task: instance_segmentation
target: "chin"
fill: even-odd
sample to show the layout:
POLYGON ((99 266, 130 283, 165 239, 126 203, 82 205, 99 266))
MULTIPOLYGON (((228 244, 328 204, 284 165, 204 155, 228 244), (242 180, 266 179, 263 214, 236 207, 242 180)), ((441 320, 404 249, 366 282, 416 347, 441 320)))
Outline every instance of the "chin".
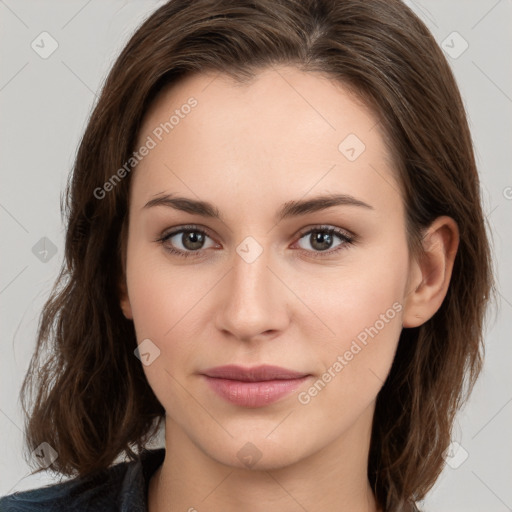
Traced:
POLYGON ((267 435, 276 427, 274 422, 274 426, 263 433, 258 433, 251 429, 233 437, 220 442, 216 439, 208 438, 202 446, 202 450, 211 458, 227 466, 254 471, 274 470, 292 465, 315 451, 316 447, 307 445, 284 430, 279 434, 270 439, 267 435))

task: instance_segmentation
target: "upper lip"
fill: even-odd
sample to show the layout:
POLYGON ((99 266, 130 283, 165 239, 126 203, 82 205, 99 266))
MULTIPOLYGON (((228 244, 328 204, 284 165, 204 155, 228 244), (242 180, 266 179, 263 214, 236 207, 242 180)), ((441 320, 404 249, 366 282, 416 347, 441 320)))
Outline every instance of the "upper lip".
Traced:
POLYGON ((249 382, 276 380, 284 380, 301 378, 309 374, 271 365, 264 365, 248 368, 236 365, 226 365, 224 366, 214 367, 204 370, 202 374, 210 377, 249 382))

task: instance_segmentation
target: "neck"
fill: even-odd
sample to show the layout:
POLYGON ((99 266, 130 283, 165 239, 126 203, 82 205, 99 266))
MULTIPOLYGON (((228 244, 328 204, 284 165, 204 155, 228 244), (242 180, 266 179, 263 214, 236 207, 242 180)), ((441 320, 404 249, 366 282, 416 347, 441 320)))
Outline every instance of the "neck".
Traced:
MULTIPOLYGON (((320 450, 286 467, 271 467, 260 470, 234 467, 218 462, 194 444, 178 424, 167 417, 165 430, 166 442, 166 455, 163 463, 149 483, 148 512, 201 511, 207 509, 211 512, 232 512, 242 510, 249 512, 293 512, 298 511, 377 512, 378 508, 367 478, 367 459, 371 432, 367 429, 368 418, 362 418, 352 428, 320 450)), ((364 415, 373 415, 373 406, 364 415)))

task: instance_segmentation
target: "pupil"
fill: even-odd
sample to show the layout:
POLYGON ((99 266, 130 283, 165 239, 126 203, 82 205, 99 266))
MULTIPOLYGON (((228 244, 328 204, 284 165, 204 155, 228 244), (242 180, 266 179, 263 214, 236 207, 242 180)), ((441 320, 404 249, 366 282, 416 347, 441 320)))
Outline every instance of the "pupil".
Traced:
POLYGON ((196 232, 190 231, 191 232, 184 233, 183 236, 182 242, 185 247, 190 250, 200 249, 205 237, 201 234, 196 232))
POLYGON ((332 243, 332 235, 329 233, 321 232, 317 232, 312 234, 313 240, 312 246, 317 249, 321 251, 328 249, 332 243))

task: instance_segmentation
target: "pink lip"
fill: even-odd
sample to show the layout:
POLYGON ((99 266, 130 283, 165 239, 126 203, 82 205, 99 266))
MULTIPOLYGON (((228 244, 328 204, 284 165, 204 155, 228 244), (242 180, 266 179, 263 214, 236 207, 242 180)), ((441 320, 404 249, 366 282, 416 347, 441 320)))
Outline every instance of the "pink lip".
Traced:
POLYGON ((225 366, 207 369, 202 373, 211 388, 223 398, 236 405, 248 407, 259 407, 273 403, 298 388, 311 375, 275 366, 266 365, 250 368, 245 368, 235 365, 225 366))

